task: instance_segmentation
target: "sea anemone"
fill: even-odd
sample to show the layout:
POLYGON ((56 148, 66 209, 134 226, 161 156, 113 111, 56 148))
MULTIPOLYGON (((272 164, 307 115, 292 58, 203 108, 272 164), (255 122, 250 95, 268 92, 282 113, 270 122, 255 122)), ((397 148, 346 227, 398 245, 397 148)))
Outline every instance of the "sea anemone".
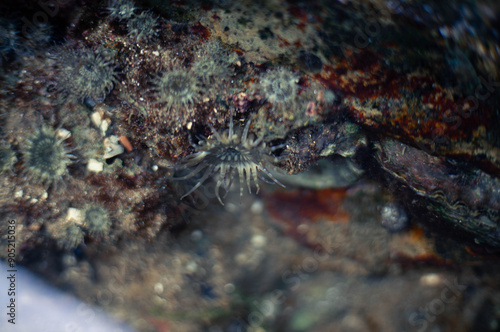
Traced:
POLYGON ((283 68, 269 71, 263 74, 258 85, 254 87, 257 90, 264 96, 266 100, 272 104, 272 108, 275 110, 281 109, 282 110, 293 107, 296 101, 299 88, 298 81, 299 83, 299 77, 294 73, 283 68))
POLYGON ((200 94, 202 87, 198 85, 199 80, 192 71, 183 69, 171 69, 158 76, 153 83, 155 86, 153 90, 156 98, 156 106, 151 108, 152 113, 156 120, 164 123, 168 123, 171 129, 176 130, 183 126, 191 119, 194 112, 192 105, 198 102, 200 98, 200 94))
POLYGON ((192 65, 192 69, 205 84, 210 82, 213 77, 214 80, 223 79, 231 74, 230 67, 229 57, 218 41, 213 41, 213 40, 203 44, 203 45, 195 54, 195 59, 192 65))
POLYGON ((62 82, 64 89, 78 100, 84 100, 87 98, 94 102, 104 100, 107 95, 112 89, 117 80, 114 62, 101 50, 94 51, 90 49, 83 49, 76 51, 67 51, 63 58, 63 75, 62 82))
POLYGON ((136 11, 135 3, 130 0, 112 0, 107 8, 108 13, 108 17, 111 19, 125 20, 131 18, 134 14, 135 9, 136 11))
POLYGON ((2 174, 5 172, 10 172, 12 171, 12 167, 17 160, 15 152, 12 150, 9 144, 0 143, 0 174, 2 174))
POLYGON ((212 78, 222 78, 227 75, 229 71, 226 63, 226 67, 213 57, 205 55, 197 55, 196 59, 192 66, 193 71, 198 75, 203 83, 209 83, 212 78))
POLYGON ((184 108, 196 103, 199 99, 199 95, 200 89, 196 75, 192 74, 189 70, 181 69, 173 69, 163 73, 161 76, 157 77, 155 84, 156 85, 155 90, 156 96, 158 103, 165 104, 165 108, 169 110, 172 108, 184 108))
POLYGON ((57 242, 58 246, 62 248, 67 250, 74 249, 84 241, 84 235, 80 227, 72 222, 67 222, 59 221, 49 225, 47 228, 49 235, 57 242))
POLYGON ((14 56, 19 50, 19 40, 17 32, 15 27, 13 23, 4 20, 0 20, 0 66, 5 62, 13 61, 14 56))
POLYGON ((138 42, 142 41, 146 41, 153 38, 156 34, 155 28, 157 24, 157 18, 153 17, 151 13, 147 12, 142 12, 141 14, 135 15, 127 21, 128 36, 134 38, 138 42))
POLYGON ((220 194, 221 185, 227 194, 231 186, 234 170, 238 173, 240 188, 240 198, 243 194, 245 181, 250 194, 252 192, 251 185, 252 178, 255 185, 257 194, 260 190, 258 179, 276 183, 283 186, 272 174, 266 167, 271 161, 277 162, 277 158, 272 156, 272 152, 282 146, 269 147, 263 140, 263 135, 257 138, 252 134, 249 131, 251 121, 249 120, 244 127, 242 131, 240 127, 234 132, 232 116, 229 125, 229 129, 221 133, 217 131, 210 125, 213 135, 209 138, 200 140, 197 144, 192 144, 196 152, 188 156, 182 161, 178 169, 183 170, 189 168, 194 168, 186 175, 175 179, 180 180, 190 179, 195 176, 203 170, 203 174, 196 184, 185 194, 181 198, 188 196, 204 183, 210 176, 218 174, 218 177, 215 188, 215 194, 220 203, 223 204, 220 194))
POLYGON ((100 205, 93 204, 88 206, 85 210, 85 220, 84 225, 89 234, 93 236, 98 235, 104 235, 108 233, 111 225, 111 220, 107 209, 100 205))
POLYGON ((58 137, 55 131, 48 127, 44 126, 30 137, 27 142, 23 155, 23 163, 30 179, 34 182, 41 182, 48 185, 62 180, 63 176, 67 173, 67 167, 71 162, 72 155, 70 154, 64 143, 64 140, 58 137))
POLYGON ((25 35, 27 44, 28 51, 33 52, 33 50, 39 49, 45 47, 49 45, 52 37, 53 31, 52 26, 46 23, 41 23, 32 26, 31 28, 27 30, 25 35))

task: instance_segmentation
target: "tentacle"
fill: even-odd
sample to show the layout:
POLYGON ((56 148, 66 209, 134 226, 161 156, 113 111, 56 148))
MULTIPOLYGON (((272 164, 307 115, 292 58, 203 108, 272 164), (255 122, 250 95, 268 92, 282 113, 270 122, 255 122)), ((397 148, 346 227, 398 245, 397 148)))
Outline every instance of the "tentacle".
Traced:
POLYGON ((252 120, 248 120, 244 128, 244 130, 241 139, 241 144, 245 145, 247 140, 249 129, 251 121, 252 120))
POLYGON ((220 168, 219 178, 217 181, 215 189, 216 196, 219 201, 222 204, 220 205, 224 205, 224 203, 223 203, 219 193, 221 184, 225 181, 227 173, 227 167, 224 165, 226 164, 222 164, 220 168))
POLYGON ((264 135, 262 135, 258 137, 252 144, 253 147, 255 147, 259 145, 263 140, 264 139, 264 135))
POLYGON ((208 124, 210 128, 211 129, 213 134, 216 138, 219 143, 222 143, 223 139, 222 138, 216 129, 210 124, 208 124))
POLYGON ((231 109, 230 121, 229 124, 229 140, 231 143, 232 139, 232 138, 234 134, 234 130, 233 117, 233 113, 231 109))
POLYGON ((273 153, 276 150, 283 148, 287 147, 286 146, 286 143, 282 143, 284 144, 281 144, 270 147, 270 149, 273 153))
POLYGON ((255 183, 256 187, 256 194, 258 194, 260 190, 260 187, 258 181, 258 170, 256 165, 255 164, 252 168, 251 166, 251 171, 253 175, 253 179, 255 183))
POLYGON ((268 176, 273 182, 279 185, 284 188, 286 188, 287 187, 283 184, 273 176, 271 172, 269 172, 266 168, 261 165, 262 166, 259 166, 262 172, 268 176))
POLYGON ((190 178, 194 176, 200 172, 203 168, 207 167, 207 164, 204 162, 200 162, 197 167, 189 173, 187 175, 179 177, 173 177, 173 180, 185 180, 190 178))
POLYGON ((188 196, 192 193, 203 184, 204 181, 211 175, 213 170, 213 166, 212 166, 207 169, 202 177, 196 184, 193 188, 192 188, 186 193, 181 197, 181 200, 188 196))
POLYGON ((202 152, 198 152, 194 154, 187 157, 185 162, 181 165, 176 167, 177 170, 183 170, 194 166, 197 165, 205 159, 205 158, 209 153, 210 152, 203 151, 202 152))
POLYGON ((239 183, 240 195, 240 199, 243 195, 244 181, 245 172, 245 168, 241 166, 237 168, 239 179, 239 183))
POLYGON ((246 181, 249 193, 251 194, 251 180, 252 174, 251 169, 253 168, 247 166, 246 168, 245 166, 246 174, 246 181))

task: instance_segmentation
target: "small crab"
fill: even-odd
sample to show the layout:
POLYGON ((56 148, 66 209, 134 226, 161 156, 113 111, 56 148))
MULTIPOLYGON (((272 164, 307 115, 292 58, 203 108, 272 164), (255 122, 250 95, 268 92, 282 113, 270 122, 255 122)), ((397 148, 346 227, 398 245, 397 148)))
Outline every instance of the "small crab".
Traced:
POLYGON ((245 181, 250 195, 252 191, 252 178, 258 194, 260 187, 258 181, 260 179, 269 183, 275 183, 284 187, 272 174, 266 167, 272 161, 276 162, 277 158, 272 155, 274 151, 283 147, 282 145, 268 146, 262 135, 257 138, 249 132, 251 121, 249 119, 243 129, 239 128, 235 131, 231 114, 231 118, 228 129, 220 133, 210 124, 213 135, 205 139, 201 139, 197 144, 192 144, 196 152, 186 157, 176 169, 181 170, 193 168, 187 175, 175 178, 177 180, 184 180, 192 178, 204 170, 203 174, 197 182, 181 199, 191 194, 207 180, 210 176, 218 174, 215 190, 215 194, 220 203, 224 206, 220 194, 221 185, 227 194, 231 186, 233 174, 236 169, 240 185, 240 197, 242 196, 245 181))

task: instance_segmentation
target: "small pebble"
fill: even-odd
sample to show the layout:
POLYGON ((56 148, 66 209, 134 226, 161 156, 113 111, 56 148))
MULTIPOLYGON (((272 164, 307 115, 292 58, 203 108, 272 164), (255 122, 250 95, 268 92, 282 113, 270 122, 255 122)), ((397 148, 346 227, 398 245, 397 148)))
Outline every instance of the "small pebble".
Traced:
POLYGON ((91 114, 91 120, 94 125, 99 128, 101 124, 102 118, 101 112, 97 111, 91 114))
POLYGON ((255 200, 252 204, 250 209, 252 213, 258 215, 262 214, 262 213, 264 209, 264 205, 262 201, 260 200, 255 200))
POLYGON ((196 272, 196 271, 198 268, 198 266, 196 262, 195 261, 192 261, 188 262, 186 266, 186 270, 188 273, 192 273, 196 272))
POLYGON ((254 235, 251 239, 251 243, 254 247, 259 248, 261 248, 265 246, 267 242, 267 240, 265 236, 257 234, 258 235, 254 235))
POLYGON ((71 222, 77 224, 81 224, 83 223, 85 219, 85 215, 83 211, 79 209, 73 208, 68 208, 68 211, 66 217, 66 221, 71 222))
POLYGON ((103 136, 105 136, 108 129, 110 127, 111 121, 110 119, 104 119, 101 123, 99 127, 103 136))
POLYGON ((223 288, 225 292, 229 294, 234 292, 235 288, 235 286, 231 283, 229 283, 223 286, 225 287, 223 288))
POLYGON ((87 170, 88 170, 95 173, 99 173, 103 171, 104 165, 103 163, 98 161, 95 159, 90 159, 87 164, 87 170))
POLYGON ((105 138, 103 144, 105 149, 104 158, 104 159, 108 159, 118 155, 124 152, 124 147, 119 143, 119 139, 117 136, 113 135, 111 137, 105 138))
POLYGON ((408 221, 408 217, 403 207, 394 202, 390 202, 382 207, 381 212, 381 223, 384 228, 390 232, 398 232, 404 229, 408 226, 409 222, 408 221))
POLYGON ((58 128, 56 132, 58 138, 63 139, 61 140, 65 140, 70 137, 71 137, 71 133, 70 131, 63 128, 58 128))
POLYGON ((191 240, 197 242, 202 239, 203 235, 202 231, 200 230, 194 230, 191 234, 191 240))
POLYGON ((164 288, 163 284, 158 282, 154 286, 154 290, 156 294, 162 294, 164 290, 164 288))
POLYGON ((442 278, 439 274, 433 273, 429 273, 425 275, 423 275, 420 279, 420 283, 425 286, 437 286, 441 284, 442 282, 442 278))

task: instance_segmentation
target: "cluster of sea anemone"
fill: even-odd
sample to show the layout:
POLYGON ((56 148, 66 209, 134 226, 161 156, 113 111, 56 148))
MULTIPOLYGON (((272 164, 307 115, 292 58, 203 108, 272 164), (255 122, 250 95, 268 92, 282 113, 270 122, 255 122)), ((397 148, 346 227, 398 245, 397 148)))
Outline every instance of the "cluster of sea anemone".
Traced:
POLYGON ((58 246, 64 249, 73 249, 83 243, 86 236, 94 237, 94 239, 104 237, 108 235, 112 223, 109 211, 106 207, 98 203, 90 203, 82 210, 71 208, 68 210, 73 212, 72 218, 68 216, 50 224, 47 228, 48 235, 55 240, 58 246))
POLYGON ((149 12, 143 12, 137 15, 133 15, 127 22, 128 35, 134 39, 138 42, 145 41, 151 39, 157 35, 155 28, 157 24, 157 19, 149 12))
POLYGON ((11 59, 11 58, 19 49, 19 37, 13 23, 7 21, 2 19, 0 22, 0 66, 4 61, 6 62, 11 59))
POLYGON ((40 48, 49 45, 52 35, 52 27, 47 23, 33 23, 28 26, 19 27, 21 26, 14 21, 0 18, 0 65, 4 65, 18 60, 27 54, 31 54, 40 48))
POLYGON ((111 0, 107 9, 109 18, 113 19, 122 20, 130 19, 133 16, 136 9, 134 1, 130 0, 111 0))
POLYGON ((194 71, 204 84, 207 84, 228 78, 231 74, 229 57, 228 55, 220 43, 214 40, 206 42, 195 52, 194 59, 192 66, 192 70, 194 71))
POLYGON ((155 28, 157 24, 157 19, 148 11, 144 11, 139 14, 136 14, 137 8, 132 0, 112 0, 107 8, 108 16, 111 20, 117 20, 122 22, 126 21, 128 36, 134 38, 136 42, 146 41, 157 35, 156 34, 155 28))

